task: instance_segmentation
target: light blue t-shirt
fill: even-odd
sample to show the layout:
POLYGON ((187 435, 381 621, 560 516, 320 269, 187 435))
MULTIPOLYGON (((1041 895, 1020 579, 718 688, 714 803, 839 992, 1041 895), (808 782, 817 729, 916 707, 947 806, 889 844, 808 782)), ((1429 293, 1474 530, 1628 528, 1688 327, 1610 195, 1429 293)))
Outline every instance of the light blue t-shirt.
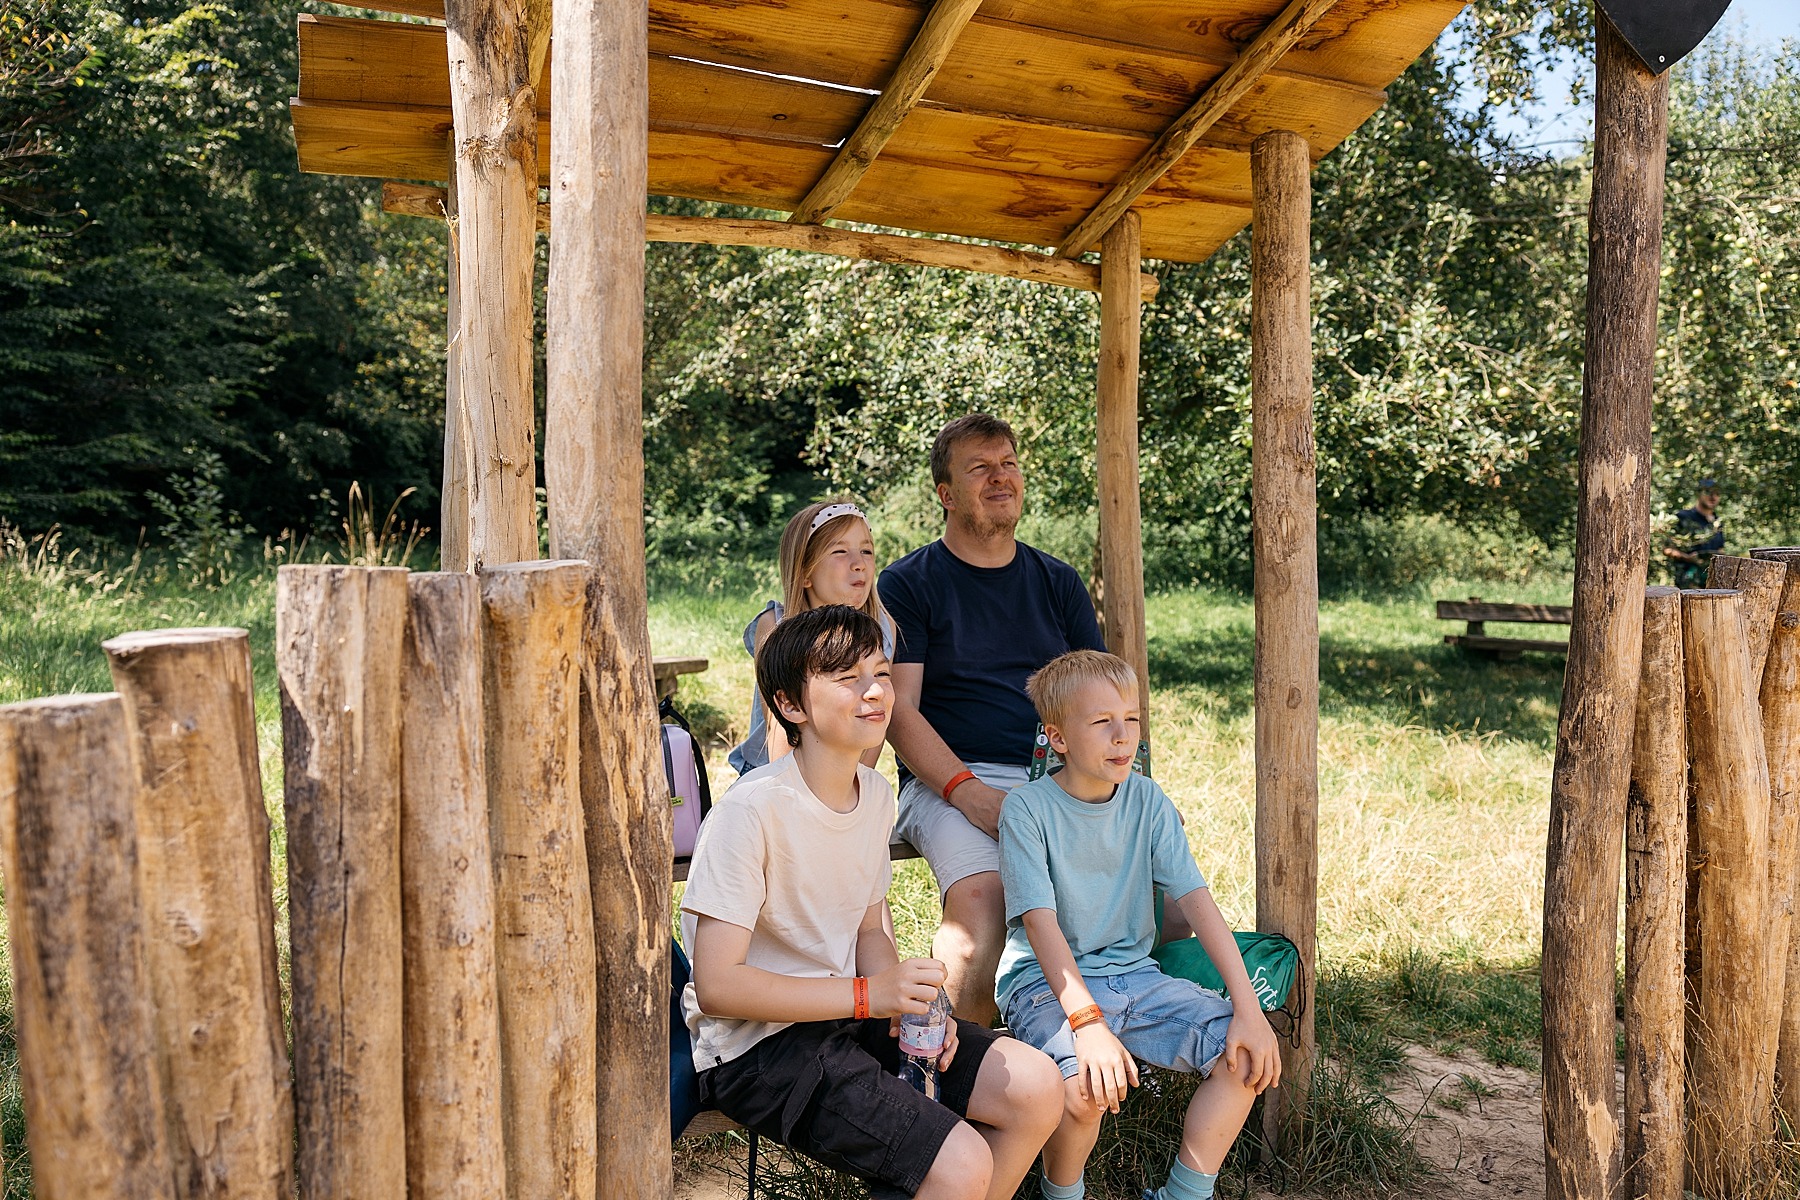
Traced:
POLYGON ((1083 976, 1113 976, 1155 965, 1150 957, 1156 937, 1154 888, 1176 899, 1207 884, 1190 851, 1175 805, 1151 779, 1134 773, 1103 803, 1088 803, 1073 798, 1049 775, 1015 788, 1004 800, 1000 820, 1000 863, 1008 932, 997 975, 997 998, 1002 1012, 1016 987, 1044 978, 1021 920, 1023 913, 1040 908, 1052 908, 1083 976))

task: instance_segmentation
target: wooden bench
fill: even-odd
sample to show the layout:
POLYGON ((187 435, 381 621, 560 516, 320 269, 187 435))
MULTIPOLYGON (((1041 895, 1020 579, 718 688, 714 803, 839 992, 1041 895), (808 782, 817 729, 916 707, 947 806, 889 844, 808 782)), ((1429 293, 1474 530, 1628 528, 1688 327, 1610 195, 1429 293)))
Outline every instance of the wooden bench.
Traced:
POLYGON ((1440 600, 1436 602, 1436 617, 1441 620, 1458 620, 1468 622, 1464 634, 1445 634, 1444 642, 1470 652, 1505 661, 1515 661, 1526 651, 1567 654, 1567 642, 1562 640, 1495 637, 1486 634, 1485 623, 1489 621, 1572 625, 1572 608, 1568 606, 1485 602, 1479 597, 1472 596, 1466 601, 1440 600))
POLYGON ((658 701, 674 696, 681 675, 702 673, 709 667, 709 660, 703 657, 659 656, 653 658, 653 671, 658 701))

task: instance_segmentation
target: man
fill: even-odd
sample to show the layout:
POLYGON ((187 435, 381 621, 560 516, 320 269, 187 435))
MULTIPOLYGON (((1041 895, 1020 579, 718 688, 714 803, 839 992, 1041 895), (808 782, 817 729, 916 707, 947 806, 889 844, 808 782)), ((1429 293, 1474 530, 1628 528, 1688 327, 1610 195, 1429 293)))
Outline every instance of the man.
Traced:
POLYGON ((1670 562, 1676 587, 1684 589, 1705 589, 1711 559, 1725 548, 1725 538, 1718 512, 1721 496, 1718 482, 1710 477, 1700 480, 1694 506, 1677 513, 1675 533, 1663 548, 1663 554, 1670 562))
POLYGON ((931 473, 946 520, 943 537, 892 564, 878 580, 881 599, 896 624, 897 644, 893 668, 895 703, 889 737, 903 766, 897 829, 931 864, 943 895, 944 919, 934 939, 933 956, 948 968, 946 987, 958 1016, 986 1024, 995 1016, 994 977, 1005 935, 997 837, 1000 804, 1010 789, 1026 782, 1038 720, 1024 685, 1031 674, 1070 649, 1105 649, 1090 599, 1077 572, 1066 563, 1015 540, 1025 490, 1013 430, 1004 420, 976 413, 946 424, 931 447, 931 473))

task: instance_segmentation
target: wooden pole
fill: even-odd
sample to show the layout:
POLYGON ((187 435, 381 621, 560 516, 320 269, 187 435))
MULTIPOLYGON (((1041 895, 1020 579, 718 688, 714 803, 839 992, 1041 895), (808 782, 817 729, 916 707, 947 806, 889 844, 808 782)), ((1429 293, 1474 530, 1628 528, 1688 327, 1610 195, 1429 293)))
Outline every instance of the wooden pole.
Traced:
POLYGON ((1775 1034, 1779 1013, 1765 1010, 1767 955, 1767 837, 1769 780, 1738 592, 1702 589, 1683 593, 1683 633, 1693 787, 1703 859, 1698 901, 1703 950, 1692 1071, 1694 1097, 1690 1160, 1696 1190, 1710 1199, 1740 1194, 1752 1176, 1766 1135, 1771 1132, 1768 1107, 1759 1107, 1757 1080, 1764 1042, 1775 1034))
POLYGON ((469 414, 462 397, 461 326, 461 257, 458 250, 460 231, 457 203, 455 134, 449 135, 447 185, 433 201, 445 221, 448 256, 446 279, 446 313, 447 317, 445 430, 442 493, 440 500, 441 521, 440 560, 445 571, 471 571, 470 486, 473 468, 470 458, 473 435, 469 427, 469 414))
POLYGON ((482 1200, 505 1195, 492 849, 490 841, 482 695, 481 608, 478 579, 468 573, 413 574, 407 579, 411 613, 403 665, 407 715, 402 734, 401 838, 407 1179, 407 1200, 482 1200))
POLYGON ((1769 646, 1787 577, 1786 563, 1777 560, 1717 555, 1709 563, 1707 585, 1708 589, 1727 589, 1741 592, 1747 650, 1751 666, 1753 694, 1759 690, 1769 646))
POLYGON ((41 1200, 174 1200, 137 880, 134 807, 137 772, 123 701, 116 694, 66 696, 0 706, 0 869, 4 874, 15 1025, 34 1195, 41 1200))
POLYGON ((1668 80, 1647 70, 1598 8, 1594 181, 1591 205, 1586 355, 1580 450, 1573 622, 1553 773, 1546 869, 1542 993, 1547 1200, 1593 1200, 1614 1195, 1620 1178, 1621 1140, 1616 1105, 1613 1006, 1622 848, 1641 652, 1648 545, 1651 420, 1668 80))
POLYGON ((176 1194, 191 1199, 292 1197, 293 1111, 281 1003, 270 864, 270 824, 262 790, 248 633, 241 629, 203 628, 131 633, 102 643, 127 710, 140 774, 136 811, 139 879, 145 923, 145 952, 155 1013, 176 1194))
POLYGON ((1667 586, 1646 588, 1641 674, 1636 706, 1626 833, 1625 1058, 1625 1152, 1627 1195, 1634 1200, 1682 1200, 1685 1158, 1683 1132, 1685 1007, 1683 961, 1684 911, 1686 898, 1687 760, 1680 592, 1667 586))
POLYGON ((1782 1110, 1792 1125, 1800 1120, 1800 923, 1793 920, 1800 859, 1800 731, 1800 548, 1769 548, 1752 552, 1761 559, 1778 562, 1788 568, 1765 662, 1760 695, 1765 750, 1770 778, 1770 886, 1772 954, 1784 955, 1781 1018, 1776 1074, 1782 1110), (1787 922, 1785 939, 1775 926, 1787 922))
POLYGON ((300 1192, 304 1200, 400 1196, 405 1194, 402 955, 399 843, 402 650, 409 609, 405 569, 310 566, 280 567, 277 581, 276 656, 281 695, 291 945, 293 1050, 300 1192))
MULTIPOLYGON (((588 568, 584 563, 548 561, 489 568, 481 572, 485 723, 489 816, 495 866, 502 1096, 508 1200, 592 1200, 596 1195, 596 1077, 598 1044, 605 1044, 615 1069, 625 1041, 596 1043, 595 941, 579 784, 580 657, 588 568)), ((639 1077, 618 1084, 631 1089, 637 1102, 608 1111, 611 1123, 637 1126, 656 1110, 656 1079, 639 1077)), ((658 1039, 659 1053, 666 1054, 666 1037, 658 1039)))
POLYGON ((579 661, 582 676, 580 778, 593 921, 602 935, 594 946, 598 979, 598 1041, 608 1058, 598 1075, 597 1177, 606 1200, 649 1200, 668 1196, 673 1186, 666 1087, 671 867, 670 817, 659 744, 648 628, 643 519, 643 259, 648 136, 647 9, 631 0, 559 0, 554 9, 553 87, 561 113, 553 135, 551 204, 554 217, 547 299, 546 480, 552 554, 592 563, 579 661))
POLYGON ((537 185, 536 81, 530 75, 527 0, 447 0, 445 11, 454 128, 459 274, 459 399, 467 411, 469 478, 469 563, 476 567, 537 558, 533 295, 537 185))
POLYGON ((1139 353, 1141 332, 1140 267, 1140 217, 1128 211, 1102 239, 1102 278, 1097 423, 1098 542, 1102 574, 1103 622, 1108 648, 1133 666, 1138 675, 1142 737, 1148 739, 1150 714, 1141 519, 1138 422, 1139 353))
MULTIPOLYGON (((1317 762, 1319 673, 1316 532, 1316 468, 1313 426, 1310 291, 1310 158, 1306 140, 1297 133, 1274 130, 1252 142, 1252 504, 1255 611, 1256 902, 1258 930, 1285 934, 1297 945, 1307 986, 1316 978, 1316 928, 1318 789, 1317 762)), ((1302 1117, 1314 1056, 1313 1006, 1307 996, 1296 1046, 1283 1043, 1283 1081, 1274 1102, 1265 1104, 1265 1122, 1271 1145, 1290 1119, 1302 1117)))

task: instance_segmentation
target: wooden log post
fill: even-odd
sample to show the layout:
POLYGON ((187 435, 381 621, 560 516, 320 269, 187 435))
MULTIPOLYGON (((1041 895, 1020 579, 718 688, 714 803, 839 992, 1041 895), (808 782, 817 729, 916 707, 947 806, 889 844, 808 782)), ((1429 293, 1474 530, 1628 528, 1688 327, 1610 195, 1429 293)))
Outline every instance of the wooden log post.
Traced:
POLYGON ((1710 1200, 1741 1194, 1754 1175, 1771 1128, 1769 1109, 1759 1106, 1757 1081, 1764 1043, 1778 1027, 1778 1013, 1767 1009, 1767 842, 1769 782, 1760 718, 1754 695, 1739 593, 1720 589, 1683 593, 1683 641, 1693 789, 1704 856, 1698 898, 1703 949, 1695 1035, 1692 1041, 1693 1118, 1690 1133, 1690 1166, 1695 1189, 1710 1200))
POLYGON ((169 1149, 178 1196, 198 1200, 224 1196, 273 1200, 292 1196, 293 1115, 285 1030, 282 1019, 270 861, 270 826, 261 779, 248 633, 243 629, 201 628, 132 633, 103 642, 114 681, 127 706, 139 770, 136 823, 146 954, 169 1128, 169 1149))
POLYGON ((400 838, 402 655, 408 614, 407 571, 399 568, 284 566, 277 572, 276 657, 281 696, 291 942, 293 1053, 300 1195, 305 1200, 368 1200, 405 1195, 400 838))
POLYGON ((554 7, 552 77, 560 114, 553 135, 550 203, 553 217, 547 300, 546 487, 552 554, 592 564, 579 664, 582 674, 580 780, 599 980, 598 1041, 608 1058, 599 1078, 598 1176, 606 1200, 660 1200, 672 1191, 666 1052, 670 942, 671 841, 667 786, 660 755, 648 628, 643 518, 643 266, 648 130, 648 10, 630 0, 558 0, 554 7))
POLYGON ((124 702, 116 694, 66 696, 0 706, 0 869, 3 873, 19 1066, 34 1195, 41 1200, 174 1200, 173 1186, 137 880, 134 796, 138 780, 124 702))
MULTIPOLYGON (((1256 910, 1258 930, 1285 934, 1297 945, 1307 987, 1316 979, 1316 926, 1318 794, 1317 756, 1319 684, 1316 525, 1316 467, 1313 425, 1310 290, 1310 159, 1306 140, 1297 133, 1274 130, 1252 142, 1252 504, 1255 611, 1256 910)), ((1296 1045, 1283 1042, 1283 1079, 1273 1103, 1265 1104, 1265 1126, 1272 1145, 1289 1122, 1303 1116, 1315 1049, 1313 1005, 1307 996, 1296 1045)))
POLYGON ((1138 421, 1139 356, 1141 335, 1140 242, 1141 218, 1129 211, 1102 238, 1102 278, 1097 417, 1098 552, 1102 577, 1102 617, 1108 649, 1132 665, 1139 677, 1139 702, 1142 736, 1148 740, 1150 711, 1141 518, 1138 421))
POLYGON ((459 402, 467 412, 468 561, 472 568, 539 557, 536 514, 533 285, 538 181, 536 91, 530 72, 527 0, 446 0, 445 13, 454 129, 457 218, 459 402))
POLYGON ((1751 665, 1753 694, 1758 692, 1768 650, 1787 577, 1786 564, 1776 560, 1715 555, 1709 563, 1707 588, 1735 590, 1741 593, 1747 651, 1751 665))
POLYGON ((1642 661, 1636 707, 1626 831, 1625 1057, 1625 1154, 1627 1194, 1635 1200, 1682 1200, 1684 1177, 1684 987, 1683 958, 1687 825, 1687 760, 1680 592, 1667 586, 1646 589, 1642 661))
POLYGON ((445 572, 409 576, 410 620, 405 647, 403 685, 408 710, 402 733, 401 860, 405 1053, 407 1197, 411 1200, 477 1200, 505 1195, 492 849, 490 840, 482 694, 480 583, 468 573, 445 572))
POLYGON ((1800 862, 1800 768, 1800 548, 1765 548, 1752 554, 1788 567, 1765 661, 1760 696, 1765 751, 1770 778, 1770 887, 1772 954, 1784 955, 1780 1030, 1776 1069, 1779 1104, 1791 1125, 1800 1120, 1800 952, 1800 923, 1793 920, 1800 862), (1785 918, 1788 933, 1784 939, 1776 927, 1785 918))
POLYGON ((461 325, 461 257, 458 250, 460 233, 457 203, 455 133, 448 138, 447 183, 440 205, 446 227, 447 259, 446 282, 446 342, 444 456, 440 513, 440 562, 445 571, 471 571, 470 488, 473 465, 470 459, 473 435, 469 427, 469 413, 462 400, 461 325))
POLYGON ((1542 983, 1546 1200, 1591 1200, 1616 1194, 1623 1157, 1616 1098, 1613 1010, 1621 859, 1641 653, 1648 550, 1652 406, 1668 80, 1648 70, 1598 8, 1594 181, 1591 205, 1586 355, 1580 448, 1573 620, 1553 771, 1546 865, 1542 983))
MULTIPOLYGON (((481 573, 487 790, 495 867, 502 1094, 507 1200, 592 1200, 596 1195, 597 1071, 595 934, 580 792, 580 653, 589 569, 583 562, 548 561, 489 568, 481 573)), ((608 1111, 609 1122, 632 1126, 650 1119, 658 1086, 653 1076, 624 1081, 640 1102, 608 1111)))

